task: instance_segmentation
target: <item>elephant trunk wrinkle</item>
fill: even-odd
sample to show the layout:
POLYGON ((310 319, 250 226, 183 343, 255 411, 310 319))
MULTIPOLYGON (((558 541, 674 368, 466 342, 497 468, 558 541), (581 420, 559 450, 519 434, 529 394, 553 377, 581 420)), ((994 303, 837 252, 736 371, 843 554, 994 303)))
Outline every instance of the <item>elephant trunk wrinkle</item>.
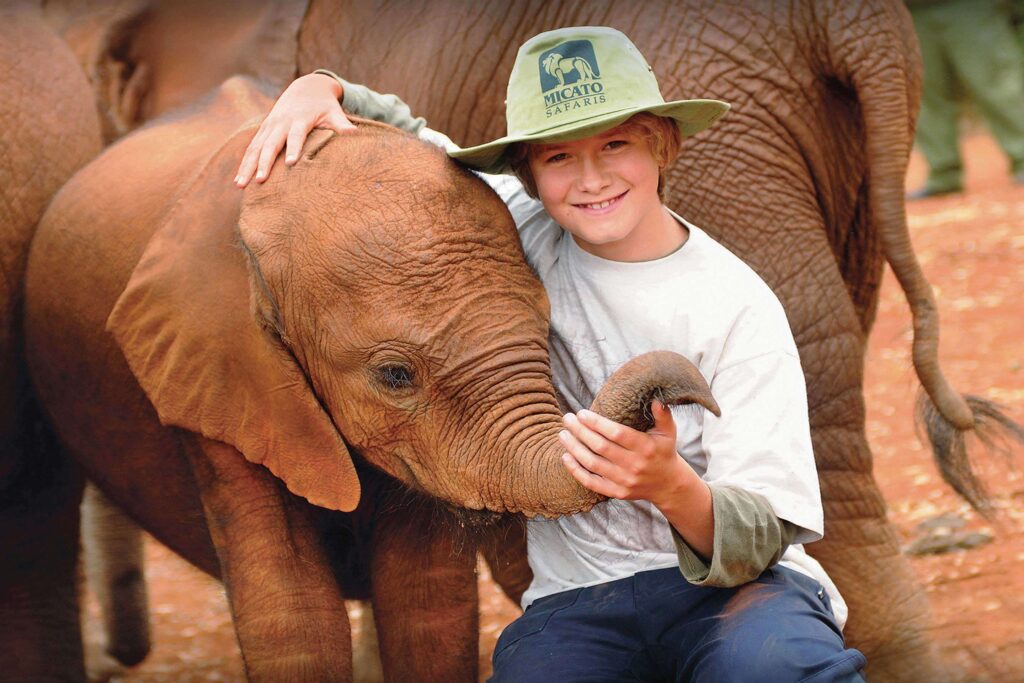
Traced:
POLYGON ((493 467, 501 469, 497 478, 491 473, 483 473, 483 482, 496 482, 489 495, 502 509, 531 516, 539 514, 552 515, 568 514, 588 509, 597 499, 576 483, 562 465, 560 459, 562 448, 557 436, 562 427, 561 414, 552 394, 522 394, 518 398, 522 403, 511 409, 507 409, 496 419, 487 442, 507 444, 507 457, 482 459, 493 467))

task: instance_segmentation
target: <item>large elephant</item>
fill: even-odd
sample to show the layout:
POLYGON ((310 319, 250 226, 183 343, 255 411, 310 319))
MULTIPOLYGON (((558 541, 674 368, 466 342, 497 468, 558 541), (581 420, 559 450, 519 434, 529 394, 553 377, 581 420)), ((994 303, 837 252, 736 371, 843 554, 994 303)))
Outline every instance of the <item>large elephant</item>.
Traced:
MULTIPOLYGON (((937 326, 931 294, 911 252, 902 201, 904 176, 920 92, 920 66, 912 25, 901 1, 881 0, 847 3, 830 0, 700 0, 648 2, 639 8, 620 2, 519 2, 444 0, 428 3, 373 3, 311 0, 293 42, 274 41, 265 54, 279 64, 294 59, 296 74, 325 66, 382 91, 396 91, 434 126, 467 146, 502 134, 504 83, 518 45, 529 35, 558 26, 594 23, 614 26, 629 35, 651 62, 667 97, 713 97, 732 102, 732 112, 712 130, 687 142, 681 159, 672 170, 670 204, 750 263, 774 289, 788 312, 807 376, 813 436, 826 512, 826 539, 810 548, 834 577, 851 605, 848 640, 867 654, 871 676, 891 680, 925 678, 937 668, 927 640, 927 603, 900 551, 871 471, 871 457, 864 432, 863 359, 884 263, 890 263, 906 291, 915 317, 915 367, 939 411, 932 423, 946 428, 938 437, 945 476, 977 504, 982 496, 965 463, 962 436, 981 420, 946 386, 936 364, 937 326)), ((170 54, 116 48, 140 43, 131 22, 120 22, 94 58, 127 75, 142 67, 155 74, 170 54)), ((106 81, 102 93, 129 93, 132 102, 162 97, 159 78, 137 88, 106 81)), ((147 107, 130 106, 134 126, 147 107)))
POLYGON ((95 102, 101 116, 104 138, 108 143, 167 111, 194 101, 232 75, 248 75, 282 89, 294 76, 296 43, 307 7, 307 0, 246 0, 242 2, 223 0, 45 0, 45 18, 68 43, 95 88, 95 102))
POLYGON ((74 604, 75 566, 73 560, 78 541, 78 502, 81 482, 72 463, 61 454, 28 389, 21 340, 23 279, 29 247, 36 225, 51 197, 71 174, 100 151, 100 125, 91 101, 91 89, 70 51, 43 21, 35 2, 6 2, 0 5, 0 168, 0 549, 0 675, 22 680, 43 680, 66 672, 25 644, 50 641, 62 661, 79 661, 78 616, 74 604), (26 672, 41 674, 37 679, 26 672))
POLYGON ((812 433, 825 507, 826 539, 808 549, 823 563, 849 602, 848 642, 867 654, 869 675, 880 680, 941 680, 946 673, 929 649, 927 603, 900 548, 875 481, 864 425, 863 364, 867 336, 875 314, 882 269, 888 261, 906 292, 914 317, 914 365, 927 393, 932 438, 945 478, 974 504, 984 506, 983 493, 966 463, 962 437, 976 427, 1009 422, 981 400, 963 398, 948 386, 937 365, 938 325, 931 291, 918 266, 906 229, 903 183, 920 95, 921 70, 912 24, 901 1, 867 0, 863 2, 708 0, 650 2, 638 7, 620 2, 518 2, 451 0, 433 3, 312 2, 300 37, 298 71, 330 66, 352 81, 400 94, 415 112, 465 146, 502 136, 504 84, 518 46, 526 37, 558 26, 600 24, 620 29, 632 38, 658 75, 666 99, 707 97, 730 101, 733 110, 713 129, 686 142, 680 159, 670 171, 670 206, 705 229, 753 267, 776 292, 788 313, 807 379, 812 433))
MULTIPOLYGON (((599 498, 577 484, 559 462, 561 417, 547 362, 547 296, 523 257, 508 210, 484 184, 428 144, 369 121, 342 143, 325 133, 313 140, 301 165, 241 194, 230 181, 255 127, 239 125, 267 111, 270 100, 246 79, 231 79, 204 105, 137 132, 110 148, 65 185, 45 215, 33 244, 26 281, 26 336, 33 381, 62 441, 106 494, 160 540, 225 583, 248 675, 254 680, 347 680, 351 675, 349 629, 342 597, 372 597, 385 673, 390 680, 472 680, 477 669, 476 546, 466 527, 505 513, 557 515, 590 508, 599 498)), ((684 362, 677 397, 718 410, 697 370, 684 362)), ((612 385, 634 397, 649 394, 648 382, 666 366, 659 362, 612 385)), ((610 415, 635 422, 623 409, 610 415)))

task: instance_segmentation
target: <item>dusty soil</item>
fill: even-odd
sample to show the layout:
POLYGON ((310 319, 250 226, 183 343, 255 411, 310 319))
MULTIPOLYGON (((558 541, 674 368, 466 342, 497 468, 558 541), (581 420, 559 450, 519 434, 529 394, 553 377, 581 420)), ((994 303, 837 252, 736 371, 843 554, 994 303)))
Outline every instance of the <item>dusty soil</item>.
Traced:
MULTIPOLYGON (((934 636, 944 657, 962 667, 972 681, 1024 681, 1024 515, 1023 453, 1019 453, 1015 468, 997 456, 982 464, 999 516, 990 523, 978 517, 945 486, 917 438, 911 414, 917 384, 909 362, 911 322, 905 301, 890 272, 886 277, 867 361, 868 434, 875 456, 875 471, 890 507, 890 516, 907 545, 922 535, 917 525, 945 514, 965 523, 959 533, 975 531, 994 539, 973 549, 910 557, 934 611, 934 636)), ((967 191, 961 195, 908 204, 910 226, 920 261, 937 294, 942 320, 941 358, 948 377, 956 388, 1000 402, 1017 421, 1024 421, 1024 306, 1020 297, 1024 284, 1024 188, 1010 184, 1004 158, 989 137, 974 134, 966 141, 967 191)), ((157 543, 149 541, 147 555, 155 649, 144 664, 113 679, 141 683, 219 681, 237 681, 244 677, 221 586, 187 565, 157 543)), ((480 588, 482 609, 481 674, 489 672, 489 654, 499 632, 519 612, 485 576, 480 588)), ((918 187, 924 179, 924 163, 915 156, 908 177, 908 187, 918 187)))

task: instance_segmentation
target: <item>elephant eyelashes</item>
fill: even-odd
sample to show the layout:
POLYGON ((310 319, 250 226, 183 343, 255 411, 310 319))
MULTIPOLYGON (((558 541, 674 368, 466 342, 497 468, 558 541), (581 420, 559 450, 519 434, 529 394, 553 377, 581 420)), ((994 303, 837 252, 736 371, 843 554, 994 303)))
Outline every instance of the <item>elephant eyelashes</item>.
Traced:
POLYGON ((376 371, 376 377, 378 381, 390 390, 399 390, 413 387, 414 374, 411 368, 398 364, 389 364, 379 367, 376 371))

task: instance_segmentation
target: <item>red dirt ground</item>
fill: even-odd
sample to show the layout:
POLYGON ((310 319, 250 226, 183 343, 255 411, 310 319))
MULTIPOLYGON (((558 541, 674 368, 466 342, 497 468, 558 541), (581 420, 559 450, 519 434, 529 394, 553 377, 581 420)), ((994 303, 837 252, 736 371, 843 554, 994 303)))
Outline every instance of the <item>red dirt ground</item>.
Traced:
MULTIPOLYGON (((918 523, 948 512, 964 517, 967 529, 994 535, 994 541, 973 549, 910 558, 935 612, 933 634, 944 657, 962 667, 972 681, 1024 681, 1024 503, 1021 452, 1014 469, 996 457, 982 465, 999 515, 993 523, 981 519, 945 486, 917 438, 911 414, 917 383, 910 366, 910 320, 907 306, 890 272, 886 275, 867 361, 868 434, 875 457, 875 471, 890 507, 890 517, 907 544, 918 536, 918 523)), ((955 388, 1000 402, 1016 420, 1024 422, 1024 305, 1019 298, 1024 287, 1024 188, 1010 184, 1004 158, 990 138, 975 134, 966 140, 967 193, 908 204, 910 226, 919 259, 936 292, 942 319, 941 359, 946 373, 955 388)), ((112 679, 139 683, 233 681, 244 677, 221 586, 192 568, 157 543, 149 541, 147 556, 155 647, 144 664, 112 679)), ((481 676, 489 672, 489 654, 500 630, 519 612, 485 577, 481 584, 481 676)), ((918 187, 924 181, 924 163, 915 155, 908 177, 908 187, 918 187)))

